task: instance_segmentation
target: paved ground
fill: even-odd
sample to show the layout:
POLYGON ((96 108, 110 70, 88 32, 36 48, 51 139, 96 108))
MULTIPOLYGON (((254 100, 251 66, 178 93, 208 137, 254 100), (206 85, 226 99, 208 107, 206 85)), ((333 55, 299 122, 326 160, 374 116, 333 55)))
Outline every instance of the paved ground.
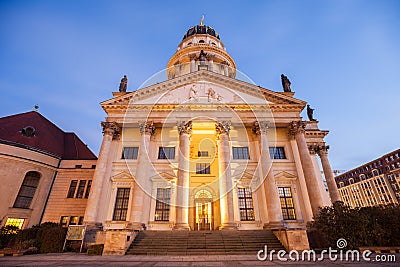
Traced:
POLYGON ((12 256, 0 257, 0 266, 178 266, 230 266, 228 267, 238 266, 308 266, 312 265, 317 266, 343 266, 347 267, 356 266, 399 266, 400 254, 395 254, 396 262, 376 262, 374 254, 371 257, 371 262, 362 261, 358 262, 331 261, 326 258, 322 261, 314 262, 301 262, 289 261, 283 262, 274 257, 272 261, 259 261, 256 255, 223 255, 219 256, 215 255, 207 256, 137 256, 133 255, 123 256, 88 256, 84 254, 66 253, 60 254, 52 254, 30 255, 11 257, 12 256))

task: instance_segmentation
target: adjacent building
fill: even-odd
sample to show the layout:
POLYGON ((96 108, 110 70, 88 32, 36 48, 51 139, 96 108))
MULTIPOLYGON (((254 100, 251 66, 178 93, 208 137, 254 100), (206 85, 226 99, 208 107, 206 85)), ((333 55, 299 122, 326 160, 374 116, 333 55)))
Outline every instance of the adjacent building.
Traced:
POLYGON ((79 138, 75 133, 66 133, 36 111, 33 111, 0 118, 0 179, 1 183, 0 190, 0 225, 12 225, 22 228, 30 227, 37 224, 48 221, 60 223, 65 225, 82 223, 93 175, 96 165, 97 158, 79 138))
POLYGON ((341 196, 344 203, 351 207, 360 207, 380 205, 396 204, 400 203, 400 149, 398 149, 372 161, 344 173, 335 177, 336 182, 341 196))

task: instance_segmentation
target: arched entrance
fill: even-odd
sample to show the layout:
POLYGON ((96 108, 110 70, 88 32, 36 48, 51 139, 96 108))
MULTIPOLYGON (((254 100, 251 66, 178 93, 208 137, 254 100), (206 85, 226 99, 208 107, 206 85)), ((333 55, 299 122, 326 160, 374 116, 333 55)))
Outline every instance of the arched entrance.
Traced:
POLYGON ((212 201, 213 203, 212 195, 208 190, 202 189, 196 193, 194 198, 195 206, 195 230, 200 230, 198 231, 205 230, 212 230, 213 228, 213 211, 212 213, 213 208, 212 201))

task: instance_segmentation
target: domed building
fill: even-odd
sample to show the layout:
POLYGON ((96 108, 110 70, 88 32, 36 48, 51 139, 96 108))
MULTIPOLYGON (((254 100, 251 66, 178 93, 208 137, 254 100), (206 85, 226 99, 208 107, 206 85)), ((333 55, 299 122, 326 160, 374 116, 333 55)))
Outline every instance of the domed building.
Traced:
POLYGON ((103 255, 124 254, 130 246, 134 251, 139 236, 149 236, 156 231, 157 235, 168 232, 172 236, 181 236, 189 232, 202 231, 240 234, 244 231, 260 231, 254 233, 272 233, 288 249, 308 249, 307 224, 318 211, 318 207, 330 205, 331 201, 323 183, 317 155, 321 160, 332 201, 340 200, 327 156, 328 147, 323 140, 328 131, 318 129, 318 122, 310 116, 308 121, 303 120, 300 114, 307 103, 295 98, 286 75, 282 75, 283 90, 274 91, 237 79, 236 65, 216 31, 202 22, 186 32, 175 53, 167 63, 166 80, 129 93, 121 83, 120 92, 113 92, 113 98, 100 103, 107 115, 106 121, 102 122, 104 136, 94 175, 84 219, 87 228, 86 243, 104 243, 103 255))

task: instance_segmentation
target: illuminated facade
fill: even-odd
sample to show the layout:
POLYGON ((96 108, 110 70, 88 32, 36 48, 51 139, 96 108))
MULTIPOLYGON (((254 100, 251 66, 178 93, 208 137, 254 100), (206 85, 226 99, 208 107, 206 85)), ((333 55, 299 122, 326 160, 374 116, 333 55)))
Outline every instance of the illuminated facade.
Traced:
POLYGON ((100 103, 107 114, 106 121, 102 123, 104 135, 84 219, 88 229, 86 240, 90 243, 105 243, 104 255, 123 254, 135 235, 134 231, 153 230, 251 230, 262 229, 279 230, 278 238, 285 234, 293 248, 303 249, 308 248, 306 225, 318 211, 319 207, 332 204, 323 185, 317 155, 321 160, 332 201, 340 200, 327 155, 328 148, 323 139, 329 132, 318 129, 318 121, 303 121, 300 115, 307 102, 294 98, 294 91, 278 92, 263 88, 239 79, 235 63, 216 33, 211 27, 200 24, 189 29, 168 63, 166 73, 167 79, 132 92, 121 90, 113 93, 113 98, 100 103))

